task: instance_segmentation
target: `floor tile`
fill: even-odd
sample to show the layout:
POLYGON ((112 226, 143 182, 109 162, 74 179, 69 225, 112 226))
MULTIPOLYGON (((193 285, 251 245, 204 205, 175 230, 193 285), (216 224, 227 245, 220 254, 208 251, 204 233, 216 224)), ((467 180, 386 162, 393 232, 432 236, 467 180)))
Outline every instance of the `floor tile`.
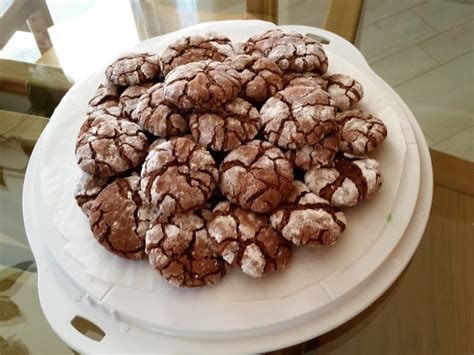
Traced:
POLYGON ((457 25, 474 18, 474 4, 461 3, 449 1, 430 1, 428 2, 417 6, 412 9, 413 12, 439 31, 445 31, 457 25))
POLYGON ((458 157, 469 161, 474 162, 474 126, 464 130, 460 133, 449 138, 437 144, 433 145, 433 149, 441 151, 447 154, 453 155, 458 157))
POLYGON ((443 63, 474 50, 474 20, 471 20, 438 35, 420 43, 420 47, 437 60, 443 63))
POLYGON ((424 132, 432 139, 434 143, 438 143, 474 125, 474 71, 472 65, 474 61, 474 51, 463 56, 404 83, 395 88, 414 113, 424 132))
POLYGON ((400 12, 420 4, 426 2, 426 0, 401 0, 397 1, 391 0, 366 0, 364 3, 364 10, 363 10, 361 26, 362 27, 368 26, 376 22, 400 12))
POLYGON ((370 63, 373 63, 381 59, 411 46, 436 34, 435 30, 424 22, 410 11, 404 11, 400 13, 362 29, 360 35, 360 49, 370 63))
POLYGON ((440 64, 419 47, 415 45, 372 64, 372 68, 386 81, 391 85, 395 86, 414 77, 434 68, 440 64))

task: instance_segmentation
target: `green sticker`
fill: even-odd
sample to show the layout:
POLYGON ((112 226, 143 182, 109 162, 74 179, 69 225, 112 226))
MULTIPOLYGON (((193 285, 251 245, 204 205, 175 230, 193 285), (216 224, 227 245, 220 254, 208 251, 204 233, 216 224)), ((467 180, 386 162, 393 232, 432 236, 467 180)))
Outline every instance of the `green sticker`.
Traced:
POLYGON ((391 223, 393 219, 393 215, 392 214, 388 214, 387 219, 387 223, 391 223))

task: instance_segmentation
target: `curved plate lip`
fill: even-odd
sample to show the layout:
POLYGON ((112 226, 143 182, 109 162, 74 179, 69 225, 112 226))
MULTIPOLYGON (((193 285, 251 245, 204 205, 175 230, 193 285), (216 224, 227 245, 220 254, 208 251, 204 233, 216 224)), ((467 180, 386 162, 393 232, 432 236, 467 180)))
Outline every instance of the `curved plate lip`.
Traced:
MULTIPOLYGON (((168 332, 171 330, 167 329, 159 329, 162 331, 168 332)), ((181 334, 188 335, 190 334, 187 334, 179 332, 179 329, 178 331, 181 336, 181 334)), ((252 329, 251 331, 252 333, 255 332, 255 329, 252 329)), ((172 329, 171 331, 173 333, 174 333, 172 329)), ((213 335, 215 335, 214 332, 213 335)), ((414 203, 413 206, 414 208, 414 203)))

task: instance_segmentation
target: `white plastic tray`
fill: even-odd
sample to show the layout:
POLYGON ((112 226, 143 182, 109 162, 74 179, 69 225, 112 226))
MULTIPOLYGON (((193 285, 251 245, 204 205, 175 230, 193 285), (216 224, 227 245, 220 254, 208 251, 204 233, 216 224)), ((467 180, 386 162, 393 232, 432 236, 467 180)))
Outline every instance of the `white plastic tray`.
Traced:
MULTIPOLYGON (((374 244, 374 256, 364 255, 363 269, 351 268, 327 280, 332 289, 332 298, 322 307, 318 307, 317 312, 307 312, 281 322, 258 328, 242 329, 238 332, 215 334, 209 331, 203 335, 190 332, 180 332, 178 326, 170 331, 181 336, 169 336, 148 330, 152 328, 162 331, 169 331, 159 327, 150 327, 142 320, 131 317, 122 306, 139 304, 142 309, 153 309, 153 300, 143 300, 142 294, 118 285, 111 290, 109 283, 87 276, 81 266, 63 252, 65 240, 51 224, 48 209, 41 198, 36 200, 39 179, 37 166, 41 152, 41 141, 37 146, 30 161, 25 182, 24 205, 25 223, 32 248, 38 260, 40 298, 47 317, 60 336, 75 349, 88 352, 122 350, 143 351, 147 350, 180 351, 201 351, 205 348, 219 352, 229 348, 235 351, 262 351, 281 347, 302 341, 328 331, 356 314, 377 298, 391 283, 402 270, 416 248, 429 211, 432 184, 431 167, 425 142, 411 113, 391 89, 372 72, 359 52, 342 38, 322 30, 300 26, 289 26, 285 28, 307 33, 314 33, 330 40, 331 51, 341 51, 359 66, 367 69, 364 73, 371 76, 371 80, 377 81, 398 105, 405 118, 403 129, 408 146, 405 167, 414 161, 417 167, 405 176, 407 186, 419 182, 419 172, 418 147, 422 156, 421 165, 423 182, 417 202, 417 190, 411 189, 411 198, 417 203, 416 218, 411 220, 407 230, 403 233, 410 220, 411 210, 406 224, 393 231, 393 243, 374 244), (99 343, 95 343, 76 332, 69 322, 76 314, 89 318, 105 330, 107 336, 99 343), (47 236, 48 249, 34 237, 39 235, 47 236), (348 289, 339 287, 344 280, 353 280, 353 286, 348 289), (117 307, 111 306, 114 292, 119 303, 117 307), (48 270, 55 270, 53 275, 40 266, 43 260, 48 270), (48 288, 42 289, 43 276, 48 288), (53 257, 48 250, 55 251, 53 257), (125 302, 133 299, 138 302, 125 302), (388 277, 377 276, 384 274, 388 277)), ((236 26, 236 22, 225 22, 224 26, 236 26)), ((398 208, 407 209, 405 203, 398 208)), ((212 26, 206 23, 200 27, 212 26)), ((190 306, 197 307, 196 302, 190 306)))

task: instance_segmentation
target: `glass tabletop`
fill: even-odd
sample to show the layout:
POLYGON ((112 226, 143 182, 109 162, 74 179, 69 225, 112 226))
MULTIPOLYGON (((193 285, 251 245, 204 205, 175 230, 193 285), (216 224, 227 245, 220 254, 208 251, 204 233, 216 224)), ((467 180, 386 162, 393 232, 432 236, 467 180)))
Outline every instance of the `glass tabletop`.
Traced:
MULTIPOLYGON (((143 40, 202 22, 235 19, 261 19, 279 24, 305 25, 325 28, 344 36, 358 47, 374 70, 398 92, 414 113, 431 149, 436 183, 433 210, 424 239, 413 261, 397 283, 374 305, 350 322, 322 337, 283 351, 287 353, 342 354, 350 348, 352 353, 379 353, 385 349, 378 336, 395 328, 400 336, 387 339, 394 353, 473 353, 474 343, 466 335, 474 331, 474 289, 461 284, 472 284, 474 270, 468 263, 474 253, 472 181, 474 177, 474 2, 470 1, 320 0, 246 0, 167 0, 159 1, 143 0, 87 1, 39 0, 35 1, 3 0, 0 4, 0 354, 47 353, 73 353, 50 328, 40 308, 37 292, 37 277, 34 258, 28 245, 22 218, 22 191, 25 172, 33 148, 58 103, 71 86, 104 67, 119 54, 143 40), (432 291, 440 290, 443 282, 448 282, 454 291, 447 296, 455 320, 442 312, 424 320, 433 309, 418 310, 418 320, 405 308, 419 303, 410 299, 410 290, 423 278, 422 284, 432 291), (419 341, 401 348, 397 342, 418 333, 418 328, 426 330, 419 341), (407 322, 405 332, 389 315, 397 315, 399 322, 407 322), (445 258, 449 271, 437 264, 436 258, 445 258), (457 339, 449 345, 448 336, 457 339)), ((426 301, 432 307, 440 307, 444 302, 424 290, 417 290, 430 299, 426 301)))

